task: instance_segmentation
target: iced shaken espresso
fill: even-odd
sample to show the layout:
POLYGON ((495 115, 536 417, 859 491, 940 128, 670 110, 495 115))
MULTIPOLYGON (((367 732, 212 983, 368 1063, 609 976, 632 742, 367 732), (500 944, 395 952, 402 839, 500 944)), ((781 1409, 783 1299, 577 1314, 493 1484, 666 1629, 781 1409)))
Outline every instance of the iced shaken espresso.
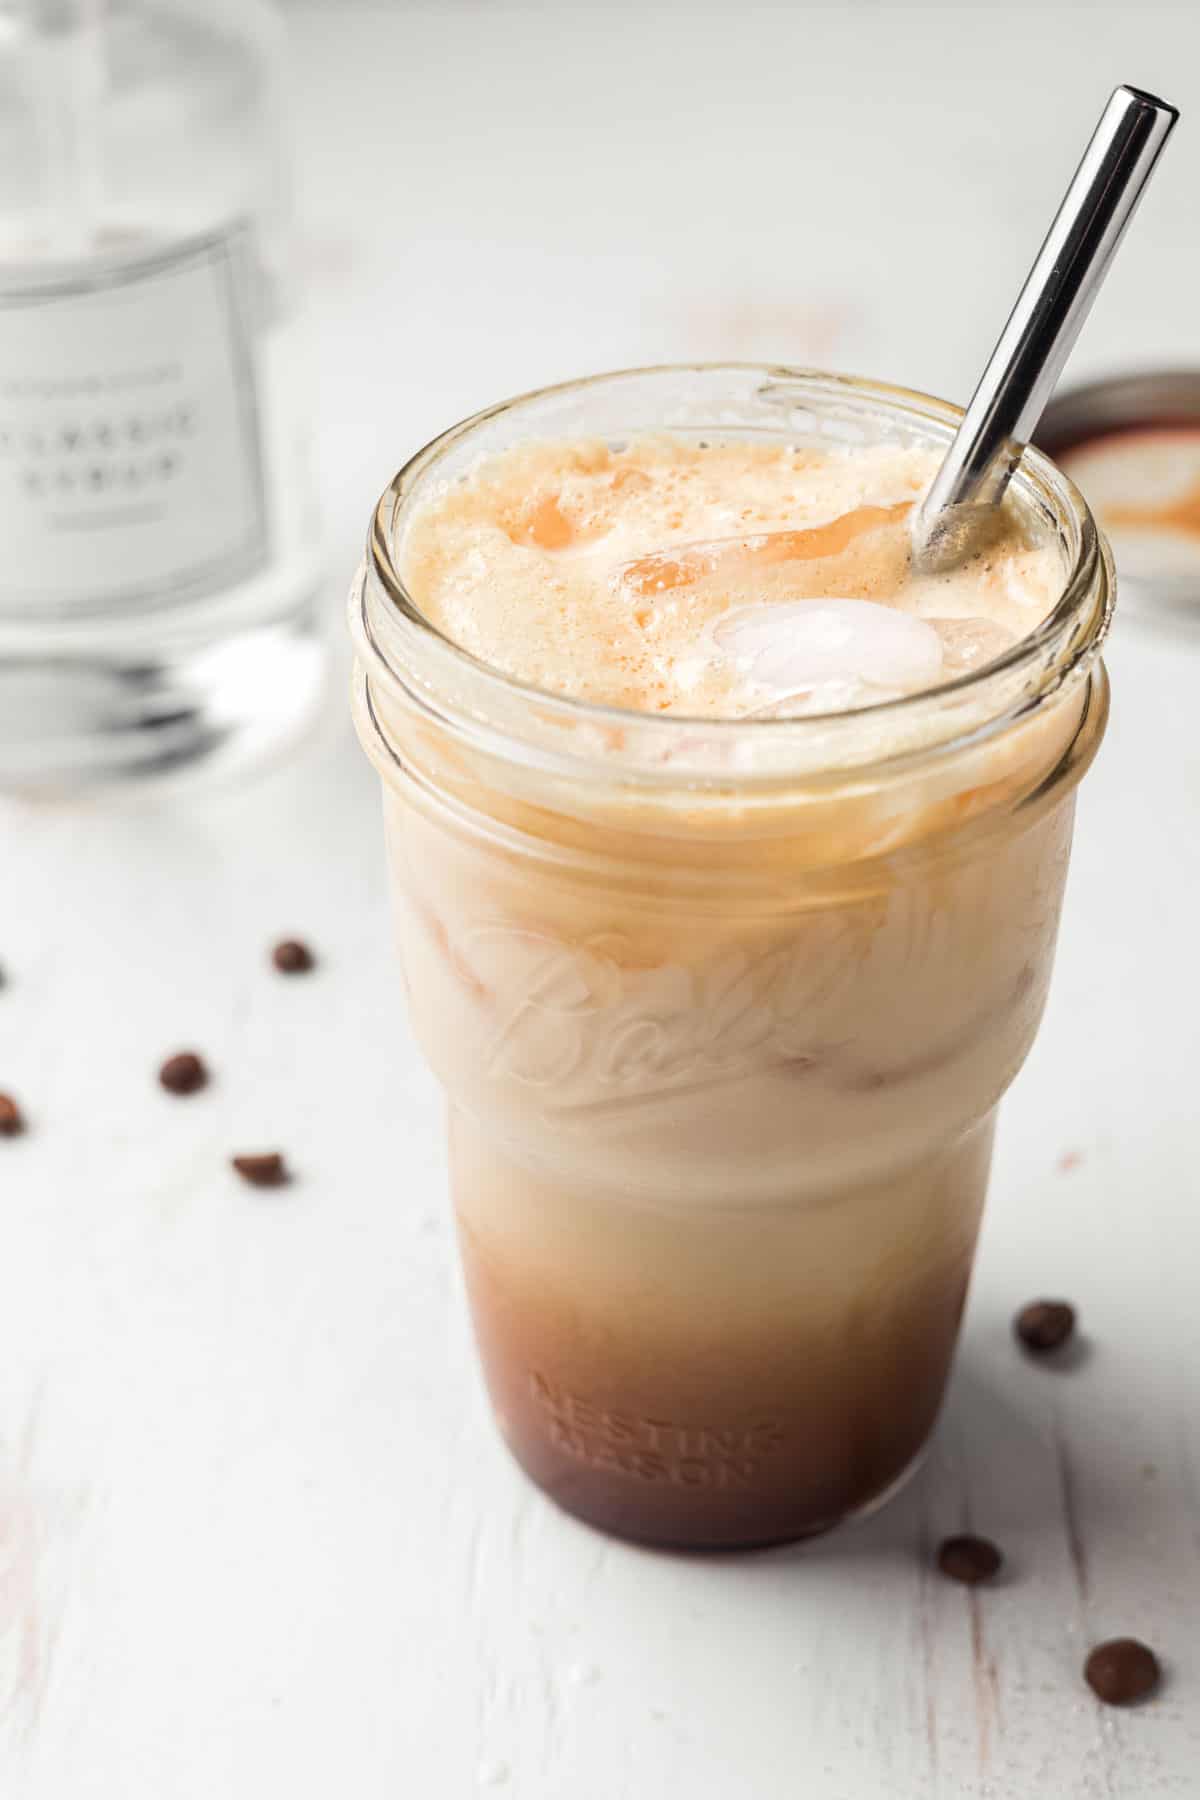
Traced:
POLYGON ((1069 850, 1074 791, 1102 736, 1108 691, 1097 653, 1111 606, 1111 567, 1082 500, 1045 458, 1026 456, 989 543, 966 565, 933 577, 911 573, 907 523, 955 427, 955 409, 901 390, 788 369, 700 368, 625 373, 528 397, 460 425, 413 459, 380 503, 354 601, 359 733, 380 771, 405 979, 414 1028, 449 1097, 452 1189, 475 1328, 500 1429, 519 1463, 558 1503, 597 1526, 643 1541, 694 1547, 752 1546, 820 1531, 885 1497, 917 1459, 938 1410, 962 1313, 988 1175, 995 1109, 1029 1049, 1045 1000, 1069 850))

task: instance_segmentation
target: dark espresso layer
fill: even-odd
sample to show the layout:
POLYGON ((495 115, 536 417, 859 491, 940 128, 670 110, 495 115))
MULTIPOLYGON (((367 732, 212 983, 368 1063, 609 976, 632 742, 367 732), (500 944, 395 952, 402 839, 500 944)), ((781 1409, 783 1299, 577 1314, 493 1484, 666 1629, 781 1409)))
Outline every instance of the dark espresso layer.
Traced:
MULTIPOLYGON (((629 1230, 641 1294, 661 1294, 657 1310, 597 1281, 582 1238, 577 1281, 548 1280, 546 1264, 525 1264, 462 1218, 464 1266, 486 1377, 504 1437, 524 1470, 562 1506, 597 1526, 640 1541, 693 1548, 732 1548, 787 1540, 823 1530, 887 1491, 920 1450, 938 1411, 961 1316, 986 1173, 989 1131, 953 1151, 962 1192, 948 1195, 945 1162, 936 1176, 940 1207, 950 1198, 957 1215, 940 1254, 931 1256, 927 1235, 916 1233, 908 1266, 892 1244, 882 1269, 867 1254, 851 1269, 822 1266, 820 1211, 814 1216, 812 1259, 805 1255, 805 1230, 680 1220, 681 1254, 673 1259, 661 1222, 649 1233, 629 1230), (735 1305, 716 1303, 690 1234, 729 1232, 729 1252, 740 1252, 735 1305), (790 1246, 794 1305, 788 1307, 789 1273, 779 1261, 782 1244, 790 1246), (761 1283, 755 1280, 754 1257, 762 1257, 761 1283)), ((459 1213, 476 1214, 472 1196, 464 1195, 459 1213)))

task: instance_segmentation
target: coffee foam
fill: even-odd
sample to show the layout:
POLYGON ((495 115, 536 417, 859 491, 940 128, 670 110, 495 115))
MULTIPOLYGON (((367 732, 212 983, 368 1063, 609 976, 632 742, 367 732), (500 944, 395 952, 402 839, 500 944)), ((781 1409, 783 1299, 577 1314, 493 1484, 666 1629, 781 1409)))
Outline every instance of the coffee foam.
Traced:
POLYGON ((799 716, 837 711, 936 686, 994 658, 1042 621, 1061 589, 1064 569, 1056 547, 1034 541, 1027 524, 1010 508, 994 541, 974 559, 947 574, 913 577, 908 565, 908 518, 938 467, 937 452, 886 444, 848 451, 740 441, 698 443, 658 435, 615 449, 599 441, 521 445, 486 461, 413 511, 400 549, 401 573, 418 607, 450 638, 489 665, 547 691, 637 711, 697 717, 799 716))

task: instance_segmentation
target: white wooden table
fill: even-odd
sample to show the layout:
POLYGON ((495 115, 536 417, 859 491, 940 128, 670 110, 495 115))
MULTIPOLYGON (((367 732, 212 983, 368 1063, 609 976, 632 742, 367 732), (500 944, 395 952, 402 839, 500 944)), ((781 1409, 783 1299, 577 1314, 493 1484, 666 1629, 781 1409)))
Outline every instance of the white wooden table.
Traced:
MULTIPOLYGON (((440 1101, 409 1040, 390 952, 374 784, 334 697, 323 733, 297 759, 242 790, 130 805, 0 813, 0 1078, 28 1107, 29 1135, 0 1143, 0 1793, 15 1800, 460 1800, 492 1790, 530 1800, 909 1800, 909 1796, 1145 1800, 1200 1796, 1200 1193, 1195 1152, 1200 642, 1124 624, 1113 642, 1114 726, 1084 799, 1055 989, 1040 1041, 1010 1099, 960 1363, 929 1464, 903 1497, 873 1521, 792 1552, 702 1562, 627 1550, 559 1516, 519 1478, 492 1436, 473 1367, 444 1204, 440 1101), (1088 1644, 1127 1631, 1159 1647, 1169 1672, 1162 1697, 1135 1713, 1102 1712, 1078 1677, 1088 1644), (1043 1291, 1077 1300, 1089 1354, 1070 1372, 1029 1365, 1008 1333, 1014 1306, 1043 1291), (1010 1577, 975 1597, 929 1573, 930 1545, 969 1523, 1006 1547, 1010 1577), (225 1166, 231 1150, 284 1147, 299 1179, 279 1195, 245 1189, 225 1166), (212 1090, 181 1102, 155 1086, 158 1060, 187 1045, 212 1060, 212 1090), (269 941, 287 931, 312 938, 320 971, 286 982, 266 965, 269 941)), ((1108 85, 1127 78, 1200 102, 1200 32, 1184 9, 671 9, 448 6, 437 11, 304 9, 294 15, 304 234, 317 331, 317 420, 336 612, 374 493, 414 443, 471 406, 533 382, 634 360, 699 354, 808 357, 963 395, 1108 85)), ((1078 368, 1196 356, 1198 130, 1186 120, 1080 349, 1078 368)))

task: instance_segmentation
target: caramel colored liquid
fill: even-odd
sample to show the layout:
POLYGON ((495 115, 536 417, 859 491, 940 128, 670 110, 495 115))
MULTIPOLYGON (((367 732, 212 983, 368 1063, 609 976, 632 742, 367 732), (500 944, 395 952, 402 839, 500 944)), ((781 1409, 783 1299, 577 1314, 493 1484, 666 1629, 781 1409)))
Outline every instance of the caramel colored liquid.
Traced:
POLYGON ((1111 503, 1103 510, 1105 522, 1115 527, 1132 527, 1169 530, 1200 536, 1200 483, 1196 483, 1177 496, 1158 505, 1144 505, 1111 503))

